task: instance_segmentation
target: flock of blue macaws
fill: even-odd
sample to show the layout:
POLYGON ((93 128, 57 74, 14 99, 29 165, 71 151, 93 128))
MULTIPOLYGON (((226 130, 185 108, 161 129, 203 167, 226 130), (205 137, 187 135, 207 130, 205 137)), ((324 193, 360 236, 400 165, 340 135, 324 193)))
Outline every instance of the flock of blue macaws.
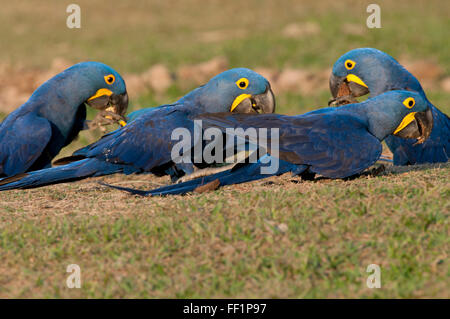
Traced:
POLYGON ((26 103, 10 114, 0 125, 0 191, 30 188, 112 174, 152 173, 159 176, 170 175, 173 181, 191 175, 200 177, 148 191, 144 191, 108 185, 135 194, 147 196, 183 194, 197 190, 202 186, 213 183, 215 187, 252 181, 289 172, 309 179, 317 174, 329 178, 344 178, 360 174, 381 158, 383 139, 392 152, 395 165, 447 162, 450 151, 450 119, 428 100, 418 80, 393 58, 387 54, 373 48, 360 48, 348 52, 339 58, 333 66, 329 84, 332 96, 328 106, 305 114, 293 116, 275 114, 275 99, 268 81, 256 72, 243 68, 232 69, 221 73, 172 104, 139 110, 128 115, 128 125, 124 116, 128 103, 125 82, 117 72, 104 64, 93 62, 80 63, 62 72, 39 87, 26 103), (182 127, 192 135, 191 148, 199 146, 203 151, 209 144, 195 136, 197 121, 201 121, 203 128, 216 128, 224 140, 230 138, 229 129, 249 147, 253 145, 261 151, 255 161, 243 160, 228 168, 219 167, 226 158, 215 162, 195 161, 192 154, 188 161, 175 161, 172 152, 174 146, 173 131, 182 127), (50 164, 60 150, 74 139, 82 129, 89 127, 86 117, 86 105, 100 110, 96 120, 106 123, 117 122, 121 127, 67 157, 50 164), (269 136, 254 139, 239 133, 249 128, 262 129, 278 129, 279 136, 269 136), (268 174, 262 169, 275 160, 278 168, 268 174), (219 168, 219 172, 206 175, 198 174, 204 168, 219 168), (356 98, 367 94, 369 98, 359 104, 356 98), (272 146, 275 139, 278 145, 276 151, 272 146))

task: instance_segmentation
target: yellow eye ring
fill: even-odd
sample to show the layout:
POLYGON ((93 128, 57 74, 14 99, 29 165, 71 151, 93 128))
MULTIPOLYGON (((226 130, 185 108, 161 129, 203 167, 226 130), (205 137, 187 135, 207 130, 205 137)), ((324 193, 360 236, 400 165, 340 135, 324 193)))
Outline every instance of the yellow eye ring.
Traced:
POLYGON ((410 109, 415 105, 415 101, 414 98, 410 97, 406 99, 403 102, 404 105, 409 109, 410 109))
POLYGON ((105 81, 108 85, 112 85, 115 81, 115 76, 113 74, 109 74, 109 75, 104 76, 105 81))
POLYGON ((239 80, 235 82, 238 87, 243 90, 247 88, 249 84, 249 80, 246 78, 243 78, 239 79, 239 80))
POLYGON ((354 68, 356 64, 357 63, 349 59, 345 61, 345 64, 344 64, 347 70, 350 70, 354 68))

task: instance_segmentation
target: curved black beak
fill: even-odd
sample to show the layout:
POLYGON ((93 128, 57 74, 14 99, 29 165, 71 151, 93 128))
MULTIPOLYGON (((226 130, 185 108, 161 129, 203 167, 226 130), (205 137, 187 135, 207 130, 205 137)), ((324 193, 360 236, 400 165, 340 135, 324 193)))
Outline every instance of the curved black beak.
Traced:
POLYGON ((102 110, 109 111, 121 116, 125 116, 128 106, 128 96, 126 91, 125 93, 121 94, 102 95, 89 100, 85 103, 98 110, 102 110))
POLYGON ((358 102, 354 97, 359 97, 371 93, 366 85, 361 85, 365 83, 356 76, 351 74, 346 76, 337 76, 332 73, 329 80, 329 85, 332 96, 328 104, 331 106, 338 106, 346 104, 358 102), (357 82, 353 81, 354 78, 357 82))
POLYGON ((422 112, 418 112, 414 114, 414 118, 410 123, 400 130, 393 135, 403 138, 417 139, 417 144, 421 144, 426 141, 426 139, 430 136, 433 126, 433 116, 431 108, 428 107, 427 111, 422 112))
MULTIPOLYGON (((344 83, 345 77, 339 77, 335 75, 332 73, 329 79, 329 87, 333 98, 337 98, 338 96, 339 90, 341 89, 341 85, 344 83)), ((350 91, 347 92, 347 94, 344 95, 346 95, 350 93, 350 91)))
POLYGON ((87 102, 85 103, 101 112, 97 115, 101 117, 100 118, 104 117, 106 119, 115 121, 121 126, 125 126, 127 122, 125 115, 128 107, 128 97, 127 92, 120 94, 115 94, 109 91, 104 94, 90 98, 87 102))
POLYGON ((246 98, 241 101, 232 111, 236 113, 274 113, 276 105, 275 97, 271 89, 270 85, 267 85, 265 92, 261 94, 250 96, 250 95, 246 98))
MULTIPOLYGON (((125 116, 128 106, 128 101, 129 101, 127 93, 126 92, 123 94, 117 95, 113 94, 110 98, 110 107, 111 109, 109 110, 121 116, 125 116)), ((105 109, 108 110, 108 109, 109 108, 105 109)))

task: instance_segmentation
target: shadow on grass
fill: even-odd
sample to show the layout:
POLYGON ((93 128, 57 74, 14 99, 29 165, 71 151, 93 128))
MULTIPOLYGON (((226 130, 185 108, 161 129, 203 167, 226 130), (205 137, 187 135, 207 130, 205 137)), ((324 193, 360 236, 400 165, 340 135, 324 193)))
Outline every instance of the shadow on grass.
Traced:
MULTIPOLYGON (((382 176, 397 175, 410 172, 419 171, 423 171, 427 170, 434 169, 450 168, 450 162, 445 163, 423 164, 404 166, 398 166, 381 164, 377 164, 360 174, 354 175, 341 180, 350 181, 355 180, 362 177, 375 177, 382 176)), ((304 182, 302 181, 318 182, 322 182, 331 181, 331 179, 322 176, 318 176, 314 177, 314 174, 309 174, 299 177, 295 177, 289 181, 296 184, 304 182)), ((268 185, 275 184, 272 180, 267 182, 263 183, 263 185, 268 185)))

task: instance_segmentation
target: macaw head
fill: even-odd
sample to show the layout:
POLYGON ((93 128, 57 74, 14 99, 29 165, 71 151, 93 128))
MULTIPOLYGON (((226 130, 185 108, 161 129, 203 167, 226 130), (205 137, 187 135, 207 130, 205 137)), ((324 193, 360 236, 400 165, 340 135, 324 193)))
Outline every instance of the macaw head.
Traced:
MULTIPOLYGON (((128 105, 128 97, 124 80, 116 71, 107 65, 97 62, 84 62, 73 65, 47 82, 51 84, 46 87, 46 91, 51 91, 63 99, 66 103, 77 107, 84 103, 96 109, 109 111, 117 114, 121 116, 125 115, 128 105)), ((36 92, 40 92, 39 88, 36 92)), ((47 86, 44 83, 43 87, 47 86)))
POLYGON ((237 68, 228 70, 217 75, 203 86, 193 91, 182 99, 194 99, 197 105, 201 105, 207 113, 225 112, 248 113, 273 113, 275 110, 275 99, 269 83, 263 76, 249 69, 243 68, 237 68))
POLYGON ((416 139, 418 144, 423 143, 430 135, 433 125, 433 118, 431 109, 427 100, 419 93, 411 91, 399 90, 393 90, 369 99, 361 103, 348 105, 349 108, 360 104, 363 105, 362 111, 368 119, 370 132, 381 140, 387 136, 392 134, 398 137, 416 139))
POLYGON ((330 106, 338 99, 342 97, 349 96, 350 100, 362 96, 368 94, 373 97, 391 90, 409 90, 419 92, 425 97, 425 94, 418 80, 392 57, 385 53, 376 49, 370 48, 357 48, 346 53, 337 60, 333 67, 329 82, 330 88, 333 98, 330 102, 330 106))

